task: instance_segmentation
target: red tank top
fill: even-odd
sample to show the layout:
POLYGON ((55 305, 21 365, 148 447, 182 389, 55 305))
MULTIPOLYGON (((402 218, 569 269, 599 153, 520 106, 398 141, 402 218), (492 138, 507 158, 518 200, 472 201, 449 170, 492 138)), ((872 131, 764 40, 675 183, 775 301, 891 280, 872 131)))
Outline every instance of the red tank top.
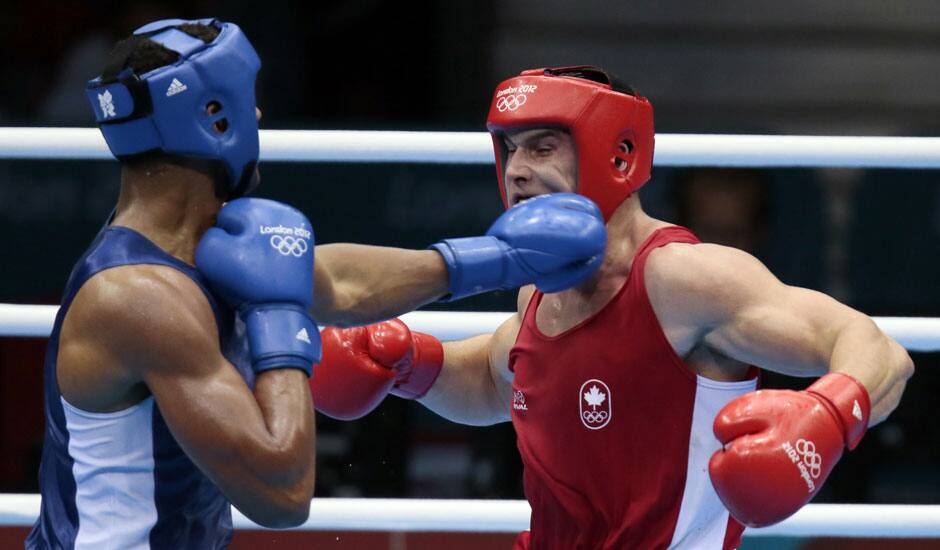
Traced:
POLYGON ((524 489, 532 508, 530 543, 521 536, 516 548, 549 549, 574 549, 735 548, 744 528, 729 516, 708 481, 707 459, 720 446, 710 430, 715 413, 731 399, 755 388, 757 381, 722 383, 696 376, 672 349, 649 302, 643 274, 648 252, 671 242, 698 244, 698 239, 684 227, 668 227, 656 231, 639 247, 626 283, 601 311, 558 336, 548 337, 540 332, 534 319, 543 295, 536 290, 527 308, 517 340, 509 355, 509 368, 514 372, 512 418, 524 467, 524 489))

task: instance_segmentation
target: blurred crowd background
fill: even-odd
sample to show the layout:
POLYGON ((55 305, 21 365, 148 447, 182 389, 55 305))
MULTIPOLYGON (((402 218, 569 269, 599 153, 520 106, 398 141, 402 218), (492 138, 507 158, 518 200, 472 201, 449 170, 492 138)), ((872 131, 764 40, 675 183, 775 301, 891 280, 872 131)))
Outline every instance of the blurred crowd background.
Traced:
MULTIPOLYGON (((736 2, 561 0, 394 1, 381 0, 257 3, 236 1, 34 1, 5 3, 0 18, 0 126, 92 126, 92 117, 83 92, 84 82, 98 74, 112 43, 143 23, 160 18, 216 16, 240 24, 263 59, 257 90, 263 128, 482 131, 492 90, 499 81, 528 67, 598 64, 636 87, 654 103, 658 132, 854 135, 937 135, 940 119, 940 6, 931 0, 858 1, 813 0, 736 2)), ((641 194, 652 214, 692 228, 703 240, 735 246, 757 255, 785 282, 823 291, 871 315, 940 316, 940 188, 937 171, 812 169, 689 169, 654 169, 654 179, 641 194)), ((257 194, 296 205, 312 219, 319 243, 343 241, 421 248, 443 237, 478 234, 502 211, 492 166, 262 163, 263 184, 257 194)), ((521 498, 521 470, 511 425, 469 429, 436 418, 417 404, 391 398, 369 417, 349 424, 318 417, 318 493, 323 496, 521 498)), ((0 302, 57 304, 70 268, 106 218, 117 196, 118 171, 116 162, 0 161, 0 302)), ((914 354, 918 370, 899 409, 837 468, 816 502, 940 503, 940 423, 929 405, 940 388, 940 354, 914 354)), ((42 429, 41 368, 45 339, 0 338, 0 492, 34 492, 42 429)), ((447 306, 462 310, 511 310, 515 295, 498 293, 447 306)), ((808 382, 767 375, 767 386, 801 388, 808 382)))

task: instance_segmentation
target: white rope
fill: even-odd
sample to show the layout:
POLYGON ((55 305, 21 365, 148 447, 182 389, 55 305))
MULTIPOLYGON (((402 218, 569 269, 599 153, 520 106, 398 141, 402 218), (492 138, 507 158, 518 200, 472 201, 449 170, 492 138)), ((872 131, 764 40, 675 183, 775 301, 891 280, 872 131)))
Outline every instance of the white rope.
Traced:
POLYGON ((59 306, 49 305, 34 305, 0 304, 0 336, 20 336, 47 337, 51 332, 59 306))
MULTIPOLYGON (((376 531, 517 533, 528 528, 531 509, 526 501, 511 500, 362 499, 317 498, 312 501, 309 519, 294 530, 305 531, 376 531)), ((746 536, 806 536, 940 538, 940 505, 853 505, 811 504, 780 524, 767 528, 746 530, 746 536)), ((40 496, 35 494, 0 494, 0 526, 30 526, 36 521, 40 507, 40 496)), ((257 525, 233 508, 233 526, 238 529, 259 529, 257 525)))
MULTIPOLYGON (((480 334, 491 333, 512 314, 505 312, 462 312, 420 311, 406 314, 400 318, 413 330, 431 334, 444 341, 457 340, 480 334)), ((0 304, 0 336, 22 336, 47 337, 51 332, 58 306, 41 305, 0 304)), ((913 351, 940 351, 940 318, 875 317, 875 323, 907 349, 913 351)))
MULTIPOLYGON (((721 135, 701 134, 660 134, 656 136, 655 164, 659 166, 710 166, 847 167, 940 168, 940 138, 912 137, 820 136, 721 135)), ((261 160, 268 161, 448 163, 493 164, 493 152, 490 136, 484 132, 329 131, 325 130, 261 130, 261 160)), ((0 127, 0 158, 21 159, 112 159, 99 130, 93 128, 48 128, 0 127)))

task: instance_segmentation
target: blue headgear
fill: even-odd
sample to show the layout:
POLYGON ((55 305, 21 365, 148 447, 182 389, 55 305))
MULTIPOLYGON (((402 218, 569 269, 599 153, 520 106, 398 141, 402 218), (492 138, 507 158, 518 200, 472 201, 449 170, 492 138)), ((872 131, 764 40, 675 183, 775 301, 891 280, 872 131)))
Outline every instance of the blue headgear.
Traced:
POLYGON ((185 156, 222 160, 228 176, 228 199, 246 194, 256 185, 255 168, 259 155, 258 123, 256 118, 255 81, 261 62, 250 43, 237 25, 212 19, 191 20, 169 19, 151 23, 137 29, 130 40, 149 39, 181 55, 174 64, 157 68, 142 75, 134 75, 132 68, 123 68, 127 58, 116 59, 117 67, 90 81, 86 87, 86 94, 93 107, 101 131, 112 153, 118 158, 154 150, 185 156), (176 28, 184 23, 212 26, 220 30, 219 35, 209 44, 176 28), (207 115, 207 106, 213 101, 220 105, 220 111, 207 115), (220 133, 212 125, 224 119, 226 130, 220 133))

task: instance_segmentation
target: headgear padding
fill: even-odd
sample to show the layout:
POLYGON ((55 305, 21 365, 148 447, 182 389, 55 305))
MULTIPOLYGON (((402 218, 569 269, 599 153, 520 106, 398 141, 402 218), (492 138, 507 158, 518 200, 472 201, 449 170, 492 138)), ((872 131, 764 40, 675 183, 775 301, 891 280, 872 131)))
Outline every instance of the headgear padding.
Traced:
POLYGON ((653 156, 654 138, 652 106, 645 97, 614 90, 611 79, 602 70, 591 67, 564 67, 564 68, 528 70, 499 84, 493 97, 487 121, 487 127, 493 139, 500 190, 504 203, 508 206, 505 182, 505 147, 503 136, 507 131, 543 127, 562 127, 569 131, 576 145, 578 162, 578 192, 598 204, 607 221, 622 201, 649 180, 653 156), (569 74, 590 74, 607 81, 598 82, 569 74))
POLYGON ((177 62, 137 75, 128 67, 113 75, 105 74, 88 82, 86 91, 102 133, 112 153, 119 158, 154 150, 176 155, 220 160, 226 168, 228 199, 244 195, 256 185, 255 169, 259 154, 258 122, 256 116, 255 81, 261 62, 252 46, 237 25, 212 19, 190 20, 170 19, 150 23, 136 30, 132 38, 147 38, 179 54, 177 62), (176 28, 185 24, 197 24, 215 27, 221 32, 208 44, 176 28), (206 112, 210 103, 217 103, 221 109, 210 115, 206 112), (220 132, 213 126, 218 122, 225 130, 220 132))

